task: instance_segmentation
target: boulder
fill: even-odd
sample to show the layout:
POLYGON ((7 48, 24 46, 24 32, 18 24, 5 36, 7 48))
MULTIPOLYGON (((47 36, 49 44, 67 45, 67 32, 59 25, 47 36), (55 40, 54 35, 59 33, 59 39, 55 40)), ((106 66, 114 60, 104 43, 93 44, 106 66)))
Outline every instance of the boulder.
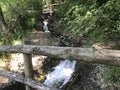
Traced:
POLYGON ((36 32, 38 33, 33 33, 32 35, 25 37, 23 42, 25 43, 23 44, 30 45, 37 45, 46 46, 50 46, 54 45, 54 39, 52 37, 50 32, 36 32))

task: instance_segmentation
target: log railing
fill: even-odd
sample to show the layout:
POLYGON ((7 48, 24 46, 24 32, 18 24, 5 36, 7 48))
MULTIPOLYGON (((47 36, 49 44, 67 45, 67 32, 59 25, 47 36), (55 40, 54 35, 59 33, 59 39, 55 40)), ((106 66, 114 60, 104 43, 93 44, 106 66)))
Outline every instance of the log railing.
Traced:
POLYGON ((45 55, 50 57, 54 57, 64 59, 76 60, 79 61, 93 63, 98 63, 110 65, 115 65, 120 66, 120 50, 116 50, 102 49, 87 48, 71 47, 66 47, 50 46, 42 46, 26 45, 18 45, 16 46, 0 46, 0 52, 18 53, 31 54, 45 55))
MULTIPOLYGON (((42 46, 26 45, 21 45, 13 46, 7 45, 9 46, 0 46, 0 52, 17 53, 23 53, 24 55, 25 72, 25 76, 28 77, 32 77, 32 73, 31 75, 32 69, 31 58, 31 54, 45 55, 49 57, 53 57, 61 59, 63 59, 76 60, 81 62, 98 63, 102 64, 113 65, 120 66, 120 50, 116 50, 102 49, 87 48, 71 47, 65 47, 49 46, 42 46)), ((32 87, 37 89, 38 90, 59 90, 55 88, 50 88, 45 85, 44 85, 40 83, 35 85, 33 81, 32 85, 28 83, 28 80, 31 81, 32 79, 27 79, 27 81, 25 81, 26 79, 22 77, 19 78, 19 80, 17 80, 14 78, 13 77, 14 75, 9 75, 5 74, 5 72, 1 70, 0 69, 0 73, 1 77, 3 75, 13 79, 22 83, 21 81, 24 81, 24 84, 25 84, 32 87), (13 76, 11 77, 9 76, 13 76)), ((31 88, 27 89, 29 90, 31 88)))

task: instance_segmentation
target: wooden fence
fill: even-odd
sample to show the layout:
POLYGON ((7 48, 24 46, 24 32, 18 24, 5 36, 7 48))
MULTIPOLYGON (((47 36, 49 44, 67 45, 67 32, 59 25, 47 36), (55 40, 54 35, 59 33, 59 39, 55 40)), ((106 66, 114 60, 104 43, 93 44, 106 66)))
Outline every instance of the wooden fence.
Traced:
POLYGON ((38 90, 59 90, 55 88, 50 88, 43 84, 35 81, 29 78, 32 78, 32 63, 31 59, 32 54, 45 55, 49 57, 53 57, 57 58, 62 59, 76 60, 82 62, 96 63, 100 64, 113 65, 120 66, 120 50, 115 50, 101 49, 87 48, 71 47, 65 47, 49 46, 43 46, 27 45, 19 45, 13 46, 7 45, 9 46, 0 46, 0 52, 17 53, 23 53, 24 57, 25 73, 25 77, 22 76, 17 74, 6 71, 0 70, 0 74, 1 76, 5 76, 27 85, 26 88, 27 86, 26 90, 30 90, 29 86, 38 90))

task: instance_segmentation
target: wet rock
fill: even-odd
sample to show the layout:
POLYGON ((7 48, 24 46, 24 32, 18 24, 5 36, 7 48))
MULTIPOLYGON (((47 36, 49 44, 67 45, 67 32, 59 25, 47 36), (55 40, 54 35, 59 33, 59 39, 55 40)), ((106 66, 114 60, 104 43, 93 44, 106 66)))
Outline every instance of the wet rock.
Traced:
POLYGON ((100 64, 92 64, 78 63, 77 67, 76 68, 75 76, 77 75, 77 77, 72 77, 74 78, 72 79, 76 78, 73 82, 72 80, 72 84, 71 81, 69 85, 68 83, 68 85, 65 89, 69 88, 67 89, 72 90, 119 90, 114 88, 117 88, 113 86, 106 82, 104 74, 104 70, 108 68, 107 66, 100 64))

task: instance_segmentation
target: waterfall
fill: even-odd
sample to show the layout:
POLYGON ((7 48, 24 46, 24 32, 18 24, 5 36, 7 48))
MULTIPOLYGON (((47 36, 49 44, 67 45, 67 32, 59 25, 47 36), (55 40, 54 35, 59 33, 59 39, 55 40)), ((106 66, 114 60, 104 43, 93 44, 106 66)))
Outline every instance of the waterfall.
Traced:
POLYGON ((47 78, 44 83, 46 85, 50 87, 57 87, 62 88, 63 86, 64 85, 69 81, 71 77, 73 72, 75 71, 75 67, 76 61, 64 60, 62 61, 61 61, 59 65, 53 68, 54 70, 54 71, 47 74, 46 78, 47 78))
POLYGON ((44 20, 43 23, 44 25, 43 26, 44 32, 50 32, 47 25, 48 25, 48 21, 46 20, 44 20))

